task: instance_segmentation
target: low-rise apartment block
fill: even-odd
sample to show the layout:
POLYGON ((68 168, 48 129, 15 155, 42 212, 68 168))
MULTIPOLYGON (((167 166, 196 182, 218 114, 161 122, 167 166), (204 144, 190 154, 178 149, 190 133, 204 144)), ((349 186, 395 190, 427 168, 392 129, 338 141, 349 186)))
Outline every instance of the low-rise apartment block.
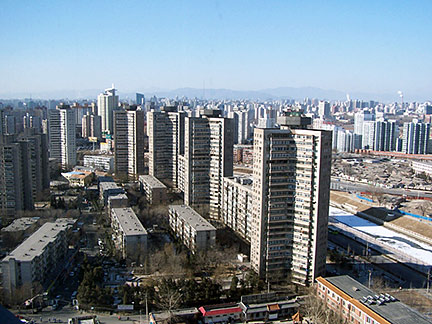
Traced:
POLYGON ((112 182, 99 182, 100 199, 104 201, 104 205, 107 206, 109 196, 118 195, 118 194, 122 194, 124 193, 124 189, 118 186, 116 183, 112 182))
POLYGON ((127 195, 123 193, 119 193, 121 194, 112 195, 108 196, 108 209, 117 208, 128 207, 129 205, 129 203, 127 195))
POLYGON ((38 282, 43 284, 53 270, 60 264, 67 254, 67 232, 76 221, 68 218, 61 218, 53 222, 49 222, 44 224, 34 233, 1 261, 3 276, 3 287, 8 294, 12 294, 16 289, 24 286, 30 289, 32 284, 38 282))
POLYGON ((139 179, 141 191, 145 194, 147 200, 150 204, 154 204, 161 203, 166 201, 167 195, 167 187, 160 181, 155 177, 151 175, 140 175, 139 179))
POLYGON ((223 201, 222 208, 223 222, 250 244, 252 220, 252 209, 253 197, 252 179, 249 177, 234 176, 232 177, 224 177, 223 182, 223 201))
POLYGON ((183 244, 193 252, 204 251, 215 246, 216 238, 216 229, 206 220, 193 209, 191 207, 184 205, 169 205, 169 224, 171 229, 174 233, 183 243, 183 244))
POLYGON ((117 250, 121 253, 122 257, 134 260, 138 258, 141 254, 145 254, 147 250, 147 232, 132 209, 133 208, 127 207, 125 208, 115 208, 111 209, 111 225, 113 232, 113 239, 117 250))
POLYGON ((112 172, 114 169, 114 158, 113 156, 105 155, 84 155, 84 166, 87 167, 93 167, 94 169, 108 172, 112 172))
POLYGON ((319 277, 316 280, 317 296, 323 300, 327 307, 344 318, 346 323, 367 324, 403 324, 407 323, 428 324, 432 323, 432 321, 408 306, 399 301, 394 297, 388 294, 379 294, 366 287, 347 275, 332 277, 327 278, 319 277))

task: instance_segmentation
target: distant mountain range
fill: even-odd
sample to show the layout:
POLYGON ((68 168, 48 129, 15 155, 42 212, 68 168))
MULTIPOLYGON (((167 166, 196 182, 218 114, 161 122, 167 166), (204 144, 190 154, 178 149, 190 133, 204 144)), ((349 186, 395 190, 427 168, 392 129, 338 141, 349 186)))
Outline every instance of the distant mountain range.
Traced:
MULTIPOLYGON (((315 98, 325 100, 347 100, 347 93, 336 90, 330 90, 312 87, 279 87, 253 91, 222 89, 208 89, 186 88, 180 88, 172 90, 150 90, 136 91, 144 94, 147 98, 152 96, 172 98, 179 97, 213 99, 219 100, 228 99, 239 100, 244 99, 257 100, 292 99, 301 100, 305 98, 315 98)), ((74 91, 68 90, 50 91, 34 93, 22 93, 0 94, 0 99, 21 99, 25 98, 44 99, 95 99, 103 89, 92 89, 90 90, 74 91)), ((350 99, 358 99, 367 101, 372 100, 384 102, 390 102, 399 101, 399 97, 397 93, 391 94, 385 94, 353 92, 349 93, 350 99)), ((407 95, 405 100, 414 101, 424 101, 432 99, 417 95, 407 95)), ((122 92, 120 88, 119 94, 121 99, 135 99, 135 92, 122 92)))

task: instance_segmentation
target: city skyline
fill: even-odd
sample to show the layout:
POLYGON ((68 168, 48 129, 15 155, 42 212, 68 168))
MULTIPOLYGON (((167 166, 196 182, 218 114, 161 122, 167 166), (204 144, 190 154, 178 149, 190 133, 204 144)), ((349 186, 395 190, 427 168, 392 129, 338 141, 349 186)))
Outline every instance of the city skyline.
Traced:
POLYGON ((89 89, 103 89, 113 82, 124 92, 177 88, 255 90, 282 87, 311 87, 336 90, 345 93, 393 94, 396 102, 398 90, 403 90, 406 100, 423 100, 428 98, 432 82, 428 76, 432 63, 431 45, 429 39, 432 23, 428 18, 432 3, 423 0, 407 3, 390 1, 332 2, 324 4, 313 1, 307 3, 265 2, 196 2, 180 3, 172 1, 157 3, 124 2, 120 3, 95 1, 91 3, 80 1, 72 3, 18 2, 6 1, 0 14, 0 40, 7 48, 0 55, 1 61, 0 98, 9 97, 15 93, 34 94, 50 91, 85 91, 89 89))

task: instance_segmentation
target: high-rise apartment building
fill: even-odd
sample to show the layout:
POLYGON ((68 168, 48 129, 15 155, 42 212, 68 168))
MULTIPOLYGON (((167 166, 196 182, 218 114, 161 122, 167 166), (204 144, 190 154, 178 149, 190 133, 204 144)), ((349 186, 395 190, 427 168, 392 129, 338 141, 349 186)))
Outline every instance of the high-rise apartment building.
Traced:
POLYGON ((82 117, 82 137, 85 138, 93 137, 98 139, 99 140, 103 139, 102 138, 101 125, 101 116, 90 114, 88 113, 82 117))
POLYGON ((373 149, 377 151, 396 151, 397 126, 395 121, 376 121, 374 125, 374 144, 373 149))
POLYGON ((61 104, 55 109, 48 110, 49 135, 50 153, 50 158, 56 158, 64 169, 65 168, 76 165, 77 160, 76 147, 76 125, 74 112, 71 110, 69 105, 61 104))
POLYGON ((184 200, 187 205, 198 207, 208 208, 210 217, 217 219, 221 219, 223 181, 223 177, 233 176, 233 120, 228 118, 221 117, 221 111, 214 109, 204 109, 201 113, 201 117, 187 117, 185 120, 185 151, 184 200))
POLYGON ((248 138, 250 134, 249 130, 250 118, 251 115, 245 110, 236 110, 228 113, 228 117, 233 119, 234 132, 233 136, 234 140, 234 144, 244 144, 248 138))
POLYGON ((112 134, 114 129, 113 124, 113 111, 118 110, 119 98, 116 94, 116 90, 113 84, 112 88, 106 89, 104 93, 101 93, 98 97, 98 113, 101 118, 101 122, 102 132, 112 134))
POLYGON ((18 210, 30 210, 34 209, 34 203, 37 194, 49 187, 49 172, 47 152, 47 144, 46 135, 35 135, 26 134, 18 136, 8 135, 0 135, 0 215, 5 216, 13 216, 18 210))
POLYGON ((132 106, 126 110, 119 110, 114 112, 114 153, 115 171, 116 175, 126 175, 131 179, 138 179, 139 175, 144 173, 144 112, 137 109, 137 106, 132 106))
POLYGON ((410 154, 427 154, 429 151, 430 125, 429 123, 425 123, 414 121, 410 123, 404 123, 403 129, 403 133, 402 152, 410 154))
POLYGON ((179 189, 179 157, 184 154, 184 150, 185 112, 181 111, 175 106, 166 106, 161 108, 161 112, 151 111, 147 113, 147 132, 149 139, 149 174, 157 178, 170 184, 174 187, 179 189))
MULTIPOLYGON (((370 121, 374 121, 376 116, 368 111, 362 110, 364 111, 359 112, 354 115, 354 134, 358 135, 363 137, 364 125, 363 127, 364 122, 370 121)), ((359 142, 358 140, 355 148, 358 149, 363 148, 363 138, 359 138, 359 142)))
POLYGON ((327 233, 332 140, 330 131, 306 129, 311 120, 295 112, 287 112, 278 118, 279 128, 255 128, 254 140, 253 191, 256 197, 253 203, 251 241, 251 265, 258 274, 269 281, 277 281, 291 276, 292 281, 303 285, 312 284, 315 278, 325 273, 325 267, 327 244, 327 233))

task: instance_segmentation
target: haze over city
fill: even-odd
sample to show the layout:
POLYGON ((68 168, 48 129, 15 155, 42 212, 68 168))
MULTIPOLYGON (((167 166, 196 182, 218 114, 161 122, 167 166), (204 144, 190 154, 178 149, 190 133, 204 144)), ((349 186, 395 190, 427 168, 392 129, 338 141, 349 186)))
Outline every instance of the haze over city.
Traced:
MULTIPOLYGON (((366 99, 398 100, 397 91, 402 89, 407 101, 430 99, 432 61, 431 20, 432 3, 428 1, 325 1, 294 2, 288 1, 161 1, 145 2, 139 1, 115 2, 95 1, 54 2, 50 1, 3 1, 0 16, 0 39, 3 49, 0 54, 0 98, 28 97, 49 98, 96 96, 99 90, 115 83, 121 94, 137 91, 152 93, 187 87, 202 89, 262 90, 281 87, 311 87, 339 91, 338 96, 328 92, 327 99, 340 99, 340 95, 348 93, 366 99)), ((284 95, 290 97, 289 89, 284 95)))

